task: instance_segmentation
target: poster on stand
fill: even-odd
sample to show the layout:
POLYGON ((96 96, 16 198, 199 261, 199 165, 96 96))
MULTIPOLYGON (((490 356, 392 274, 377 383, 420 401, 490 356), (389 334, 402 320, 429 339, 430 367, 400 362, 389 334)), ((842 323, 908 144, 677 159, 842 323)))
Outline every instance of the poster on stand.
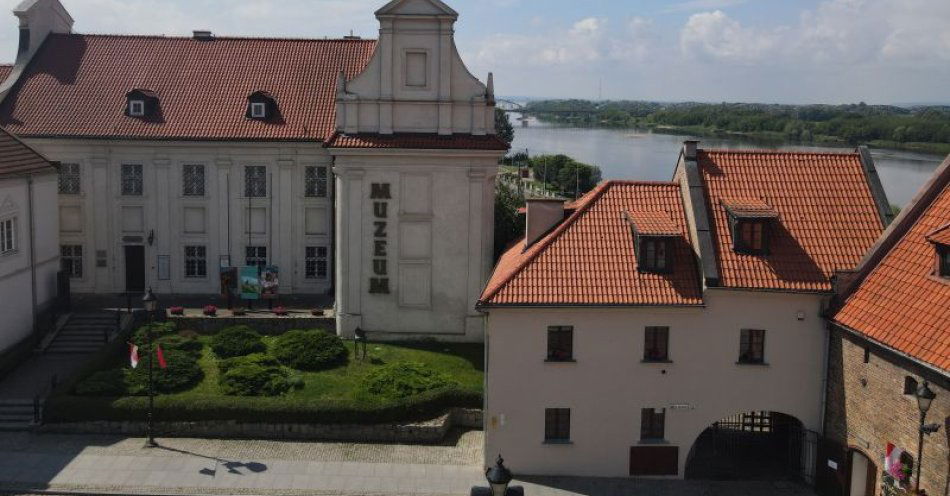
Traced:
POLYGON ((259 269, 255 266, 251 266, 249 267, 242 267, 240 271, 240 297, 245 300, 256 300, 260 299, 262 289, 259 276, 259 269))
POLYGON ((279 292, 279 268, 275 266, 266 266, 261 273, 262 299, 277 299, 279 292))

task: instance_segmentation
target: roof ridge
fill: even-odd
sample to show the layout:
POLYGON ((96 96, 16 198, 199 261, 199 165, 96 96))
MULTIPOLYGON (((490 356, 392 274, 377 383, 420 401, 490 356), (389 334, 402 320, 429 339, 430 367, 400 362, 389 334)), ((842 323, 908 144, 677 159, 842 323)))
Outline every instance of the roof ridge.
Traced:
POLYGON ((823 151, 811 150, 790 150, 759 148, 737 149, 723 148, 700 148, 698 151, 702 152, 744 154, 759 154, 790 155, 839 155, 843 156, 860 155, 857 149, 850 151, 843 151, 827 150, 823 151))
MULTIPOLYGON (((604 181, 584 196, 574 202, 576 204, 586 199, 568 218, 564 220, 549 234, 526 250, 533 250, 531 254, 524 260, 490 292, 482 297, 480 301, 488 301, 493 298, 516 277, 548 247, 566 231, 568 227, 574 224, 580 216, 587 212, 596 201, 600 197, 608 190, 613 183, 612 181, 604 181)), ((522 241, 518 240, 514 246, 522 241)))
POLYGON ((638 180, 616 179, 602 181, 602 184, 607 183, 611 185, 634 185, 657 186, 674 186, 678 187, 679 183, 672 181, 656 181, 638 180))
MULTIPOLYGON (((296 37, 264 36, 221 36, 215 35, 214 41, 277 41, 300 42, 377 42, 377 38, 348 38, 344 37, 336 38, 318 38, 296 37)), ((101 33, 51 33, 50 36, 69 37, 125 38, 138 39, 148 39, 182 41, 199 41, 194 40, 193 36, 183 35, 143 34, 101 33)), ((200 41, 202 43, 213 43, 213 41, 200 41)))

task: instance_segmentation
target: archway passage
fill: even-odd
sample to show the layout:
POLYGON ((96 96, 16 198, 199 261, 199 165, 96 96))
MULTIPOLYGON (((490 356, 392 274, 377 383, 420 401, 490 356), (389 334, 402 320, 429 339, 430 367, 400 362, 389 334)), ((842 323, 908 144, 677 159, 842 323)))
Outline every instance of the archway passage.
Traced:
POLYGON ((732 416, 714 423, 698 437, 688 456, 684 475, 688 479, 723 480, 803 480, 807 482, 814 473, 815 435, 806 430, 798 419, 778 412, 756 411, 732 416))

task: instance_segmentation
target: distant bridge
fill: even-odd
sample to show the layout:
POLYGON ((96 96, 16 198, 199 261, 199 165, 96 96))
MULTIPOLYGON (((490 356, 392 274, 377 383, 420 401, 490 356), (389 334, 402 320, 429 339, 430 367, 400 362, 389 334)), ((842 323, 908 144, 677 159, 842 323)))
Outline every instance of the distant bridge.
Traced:
POLYGON ((594 110, 542 110, 528 109, 525 105, 505 99, 496 99, 496 108, 500 109, 507 113, 513 113, 537 115, 542 114, 558 115, 581 114, 588 114, 590 115, 598 113, 594 110))

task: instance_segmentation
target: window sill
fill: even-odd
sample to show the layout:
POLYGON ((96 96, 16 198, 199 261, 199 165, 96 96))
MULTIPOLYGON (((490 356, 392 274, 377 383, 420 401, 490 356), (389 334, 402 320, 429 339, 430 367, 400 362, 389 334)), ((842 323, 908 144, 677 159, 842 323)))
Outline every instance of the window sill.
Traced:
POLYGON ((542 444, 549 445, 571 445, 574 443, 568 439, 545 439, 542 444))
POLYGON ((670 445, 669 441, 665 439, 641 439, 637 444, 644 445, 670 445))
POLYGON ((669 364, 673 363, 673 361, 668 359, 658 360, 647 359, 643 359, 640 363, 647 364, 669 364))
POLYGON ((765 362, 752 362, 738 361, 737 360, 736 365, 743 366, 753 366, 766 367, 770 366, 769 363, 765 362))
POLYGON ((544 363, 576 363, 576 359, 546 359, 545 358, 544 363))

